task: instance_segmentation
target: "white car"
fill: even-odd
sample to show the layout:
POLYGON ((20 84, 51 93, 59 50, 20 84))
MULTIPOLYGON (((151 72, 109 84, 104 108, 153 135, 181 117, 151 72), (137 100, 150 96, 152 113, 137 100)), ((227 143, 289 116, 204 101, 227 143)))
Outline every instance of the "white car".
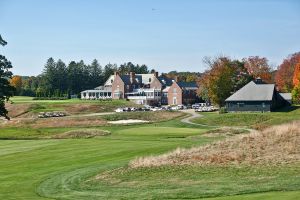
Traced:
POLYGON ((133 107, 129 109, 131 109, 131 111, 137 111, 137 108, 133 107))
POLYGON ((178 106, 174 106, 170 108, 172 109, 170 110, 179 110, 178 106))
POLYGON ((120 112, 124 112, 123 108, 118 108, 114 111, 118 113, 120 112))
POLYGON ((162 110, 160 108, 156 107, 151 107, 150 110, 153 111, 157 111, 162 110))
POLYGON ((197 103, 192 105, 192 109, 197 109, 201 106, 197 103))

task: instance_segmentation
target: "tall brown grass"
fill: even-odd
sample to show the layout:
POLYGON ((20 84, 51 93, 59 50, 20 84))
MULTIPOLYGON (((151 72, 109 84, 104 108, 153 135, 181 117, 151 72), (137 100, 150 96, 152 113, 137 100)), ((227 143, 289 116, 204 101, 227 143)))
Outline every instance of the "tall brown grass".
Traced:
POLYGON ((74 130, 59 134, 54 135, 49 138, 57 139, 61 139, 78 138, 92 138, 100 136, 105 136, 110 135, 110 132, 105 130, 91 129, 88 129, 84 130, 74 130))
POLYGON ((196 147, 189 149, 185 149, 179 148, 174 151, 161 155, 138 158, 130 162, 129 166, 135 168, 140 167, 149 167, 167 165, 227 165, 231 164, 236 165, 242 164, 257 165, 263 164, 264 165, 272 165, 296 162, 300 162, 300 121, 292 122, 292 123, 274 126, 264 130, 236 136, 223 141, 200 147, 196 147))

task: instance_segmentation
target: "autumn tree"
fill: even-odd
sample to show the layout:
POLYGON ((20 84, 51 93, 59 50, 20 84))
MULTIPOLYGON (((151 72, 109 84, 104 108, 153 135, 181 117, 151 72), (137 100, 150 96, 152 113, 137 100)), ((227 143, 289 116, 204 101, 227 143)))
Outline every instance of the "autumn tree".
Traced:
POLYGON ((292 91, 292 97, 293 103, 300 104, 300 84, 296 86, 295 86, 292 91))
POLYGON ((22 88, 22 77, 17 75, 15 77, 14 75, 10 81, 10 83, 14 88, 15 86, 15 95, 20 95, 22 88))
POLYGON ((209 70, 207 70, 201 78, 199 82, 200 87, 198 93, 204 100, 209 101, 220 106, 224 106, 226 99, 234 92, 242 87, 249 82, 253 78, 249 74, 244 66, 243 62, 236 60, 231 60, 230 58, 221 56, 223 57, 218 57, 214 59, 206 60, 205 63, 209 66, 209 70))
POLYGON ((285 59, 284 59, 282 63, 278 68, 277 72, 275 76, 275 81, 280 91, 285 92, 291 92, 294 86, 293 81, 295 67, 300 61, 300 51, 289 56, 285 59))
POLYGON ((295 67, 293 79, 294 89, 293 87, 292 94, 293 102, 296 103, 300 103, 300 62, 296 64, 295 67))
POLYGON ((300 85, 300 62, 296 64, 295 67, 293 78, 293 82, 294 86, 295 87, 300 85))
POLYGON ((242 59, 245 64, 245 67, 250 75, 251 75, 255 78, 261 78, 264 82, 268 83, 272 83, 272 68, 269 66, 267 58, 263 57, 255 56, 251 56, 247 58, 242 59))

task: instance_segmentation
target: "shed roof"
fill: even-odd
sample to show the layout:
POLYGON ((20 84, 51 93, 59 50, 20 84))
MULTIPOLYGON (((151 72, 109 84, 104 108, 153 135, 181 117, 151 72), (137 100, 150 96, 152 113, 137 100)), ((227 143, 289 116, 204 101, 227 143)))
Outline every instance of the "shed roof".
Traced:
POLYGON ((292 100, 292 96, 291 93, 280 93, 280 94, 284 99, 288 101, 292 100))
POLYGON ((273 97, 275 86, 274 84, 256 84, 255 82, 251 81, 246 85, 232 95, 224 101, 271 101, 273 97))

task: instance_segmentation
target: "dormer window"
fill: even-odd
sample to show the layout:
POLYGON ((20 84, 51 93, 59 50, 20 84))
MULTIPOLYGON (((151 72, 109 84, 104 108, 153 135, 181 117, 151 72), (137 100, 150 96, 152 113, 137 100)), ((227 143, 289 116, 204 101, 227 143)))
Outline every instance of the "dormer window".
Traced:
POLYGON ((151 82, 151 78, 149 78, 149 82, 151 82))

